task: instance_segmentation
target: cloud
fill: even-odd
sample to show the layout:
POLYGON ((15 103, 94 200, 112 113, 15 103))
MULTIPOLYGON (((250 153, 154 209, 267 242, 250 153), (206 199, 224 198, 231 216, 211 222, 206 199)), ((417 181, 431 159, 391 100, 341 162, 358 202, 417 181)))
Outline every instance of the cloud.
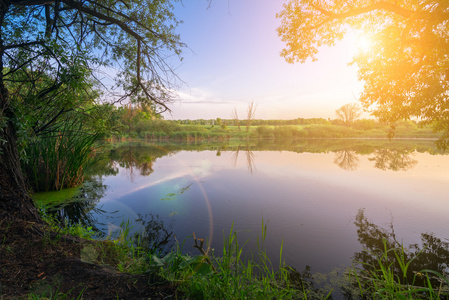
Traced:
POLYGON ((190 88, 188 92, 179 91, 177 92, 179 103, 180 105, 187 104, 226 104, 226 105, 239 103, 238 101, 230 100, 226 100, 219 97, 214 93, 207 89, 199 88, 190 88))

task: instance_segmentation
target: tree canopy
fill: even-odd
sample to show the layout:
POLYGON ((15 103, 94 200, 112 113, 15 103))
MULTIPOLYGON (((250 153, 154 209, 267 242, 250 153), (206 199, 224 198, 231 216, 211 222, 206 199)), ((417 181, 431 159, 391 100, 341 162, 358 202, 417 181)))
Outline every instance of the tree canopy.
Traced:
POLYGON ((358 66, 358 76, 365 84, 360 100, 364 106, 382 121, 393 123, 402 119, 417 118, 428 123, 433 123, 437 131, 443 131, 442 141, 449 139, 449 58, 449 2, 445 0, 376 0, 372 1, 362 0, 287 0, 283 9, 277 16, 282 22, 278 30, 279 35, 286 45, 281 54, 289 63, 304 62, 309 58, 315 60, 320 46, 325 45, 332 46, 346 35, 349 30, 356 30, 370 36, 371 46, 367 51, 360 51, 353 59, 352 63, 358 66))
POLYGON ((2 70, 0 77, 0 179, 0 215, 5 213, 35 220, 36 214, 28 194, 20 167, 17 142, 20 135, 56 132, 67 116, 72 116, 77 113, 86 115, 85 107, 103 92, 103 96, 109 96, 114 101, 127 100, 144 104, 160 112, 168 109, 167 104, 171 99, 175 77, 170 65, 172 57, 180 57, 183 46, 175 30, 179 22, 174 16, 172 0, 125 0, 121 1, 105 0, 12 0, 0 2, 0 66, 2 70), (103 78, 114 78, 113 88, 106 91, 103 78))
POLYGON ((115 77, 115 81, 125 92, 122 96, 127 97, 131 96, 141 101, 150 101, 167 109, 166 102, 170 93, 170 78, 173 74, 166 58, 174 54, 179 55, 183 46, 174 30, 178 22, 172 12, 173 7, 170 1, 153 1, 147 0, 125 1, 88 1, 58 0, 51 1, 37 0, 12 0, 9 6, 5 5, 1 31, 3 67, 7 67, 8 71, 3 74, 5 82, 9 80, 10 75, 18 71, 38 73, 44 73, 54 79, 55 83, 70 82, 81 77, 83 71, 99 79, 107 75, 101 73, 101 67, 109 67, 113 69, 102 69, 117 74, 106 74, 115 77))
POLYGON ((349 125, 355 121, 358 117, 360 117, 361 113, 359 105, 356 103, 350 103, 342 106, 338 109, 336 111, 337 117, 347 125, 349 125))

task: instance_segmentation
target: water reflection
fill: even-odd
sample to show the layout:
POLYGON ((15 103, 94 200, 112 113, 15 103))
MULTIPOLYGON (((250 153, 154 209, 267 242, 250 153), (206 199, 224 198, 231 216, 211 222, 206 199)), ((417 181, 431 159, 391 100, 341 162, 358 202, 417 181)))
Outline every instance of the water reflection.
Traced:
POLYGON ((229 143, 168 143, 130 142, 110 145, 102 152, 103 156, 91 169, 91 174, 108 176, 117 174, 118 167, 125 168, 128 176, 132 181, 137 176, 147 176, 153 173, 153 167, 157 158, 173 154, 183 150, 192 151, 199 151, 212 150, 216 151, 216 156, 220 157, 225 151, 232 151, 232 162, 235 166, 241 153, 244 152, 248 171, 252 174, 255 170, 255 158, 254 151, 289 151, 297 153, 324 153, 335 152, 334 163, 344 170, 352 171, 357 169, 360 164, 360 156, 365 155, 372 155, 368 159, 374 163, 374 167, 383 170, 406 171, 415 167, 418 161, 413 158, 414 153, 428 153, 432 155, 445 154, 442 150, 437 149, 432 141, 400 141, 392 142, 381 140, 306 140, 299 141, 282 140, 275 143, 271 141, 248 141, 245 145, 229 143))
MULTIPOLYGON (((421 233, 421 243, 412 244, 407 247, 400 242, 400 237, 396 236, 392 220, 387 228, 383 228, 369 221, 362 208, 356 216, 354 224, 356 225, 357 229, 358 240, 363 247, 362 251, 354 253, 354 261, 363 274, 375 274, 381 278, 379 262, 381 256, 385 254, 388 249, 395 249, 395 251, 389 251, 384 258, 383 263, 394 275, 403 284, 408 284, 416 286, 425 286, 426 277, 418 275, 425 269, 439 272, 441 274, 446 274, 448 270, 449 254, 449 243, 435 236, 431 233, 421 233), (408 268, 403 272, 404 267, 400 267, 399 258, 406 262, 411 262, 408 268)), ((436 278, 431 277, 432 286, 437 287, 441 284, 436 278)), ((369 279, 362 282, 368 287, 370 283, 369 279)))
MULTIPOLYGON (((382 238, 389 238, 389 244, 397 246, 401 239, 395 236, 393 225, 384 229, 374 223, 390 212, 395 215, 398 228, 408 235, 413 232, 424 232, 431 228, 438 236, 446 236, 448 207, 446 199, 449 178, 446 172, 449 162, 448 157, 442 158, 418 153, 442 154, 432 150, 431 143, 399 144, 382 141, 331 141, 322 140, 278 143, 232 142, 221 144, 208 143, 176 144, 137 144, 115 145, 102 152, 109 155, 102 163, 106 170, 96 169, 98 179, 111 186, 110 192, 102 203, 107 210, 121 210, 118 217, 133 221, 137 219, 136 227, 146 228, 148 248, 169 245, 176 233, 180 241, 194 232, 203 237, 217 236, 233 222, 250 238, 258 229, 261 216, 271 219, 270 228, 275 234, 268 253, 279 253, 280 238, 283 238, 286 262, 301 271, 307 263, 316 271, 328 272, 336 266, 350 266, 352 257, 368 265, 374 262, 376 250, 383 249, 382 238), (375 216, 375 222, 369 221, 362 210, 353 218, 360 206, 375 216), (408 174, 393 172, 381 172, 373 168, 388 170, 408 170, 408 174), (122 177, 126 167, 134 168, 132 179, 129 172, 122 177), (176 214, 176 224, 168 220, 176 214), (354 172, 345 172, 338 167, 347 170, 358 170, 354 172), (255 168, 256 155, 258 162, 256 173, 255 168), (157 159, 164 156, 173 156, 165 159, 157 159), (149 212, 156 216, 142 215, 149 212), (152 176, 138 178, 147 174, 152 176)), ((421 238, 413 237, 412 243, 417 243, 406 248, 407 258, 428 246, 421 254, 413 263, 420 263, 414 270, 424 267, 442 271, 448 252, 447 242, 427 233, 422 233, 421 238)), ((310 267, 299 274, 308 280, 312 272, 310 267)), ((214 239, 214 248, 221 249, 219 239, 214 239)), ((316 291, 321 286, 317 283, 311 288, 316 291)), ((343 278, 343 271, 339 271, 336 277, 343 278)), ((368 272, 367 266, 360 264, 364 272, 368 272)), ((345 286, 335 282, 331 286, 345 286)), ((313 273, 314 281, 319 278, 313 273)))
POLYGON ((167 254, 173 247, 175 242, 175 238, 172 229, 172 225, 173 219, 167 226, 165 223, 157 214, 155 215, 150 213, 148 214, 139 214, 139 218, 136 220, 136 224, 142 229, 135 234, 134 238, 136 243, 138 243, 144 249, 153 253, 157 253, 161 255, 167 254))
MULTIPOLYGON (((367 159, 374 162, 374 167, 383 170, 402 171, 406 171, 411 169, 419 162, 412 158, 414 150, 403 150, 384 148, 382 149, 374 149, 368 153, 374 156, 367 159)), ((352 171, 357 169, 359 165, 359 156, 355 150, 344 149, 346 150, 335 151, 335 156, 334 163, 344 170, 352 171)))
POLYGON ((79 194, 68 202, 47 208, 48 213, 54 216, 58 221, 69 225, 80 224, 86 227, 92 227, 93 230, 100 233, 96 216, 101 215, 105 213, 98 204, 105 194, 106 186, 100 181, 93 179, 81 187, 81 193, 79 194))
POLYGON ((346 268, 336 268, 329 274, 313 273, 311 266, 306 266, 302 273, 292 268, 289 274, 292 284, 300 290, 305 288, 311 299, 324 299, 332 291, 330 299, 378 299, 373 297, 379 288, 379 281, 375 287, 372 283, 376 280, 382 281, 385 277, 383 271, 391 272, 391 279, 395 281, 395 285, 407 285, 416 290, 414 293, 422 298, 427 298, 425 294, 421 293, 420 289, 428 286, 429 281, 434 290, 440 290, 439 299, 449 299, 449 286, 438 277, 431 274, 428 278, 423 270, 430 270, 435 271, 447 278, 449 270, 449 243, 431 233, 421 233, 421 242, 412 244, 407 247, 400 242, 401 238, 395 234, 393 220, 386 229, 370 221, 365 214, 364 210, 360 209, 355 218, 354 224, 357 229, 357 237, 363 250, 355 252, 353 256, 353 266, 346 266, 346 268), (380 263, 386 268, 382 271, 380 263), (405 262, 402 267, 400 262, 405 262))
POLYGON ((355 151, 347 150, 336 151, 334 162, 336 164, 341 168, 345 170, 356 170, 358 166, 359 160, 355 151))
POLYGON ((117 172, 117 166, 130 170, 133 175, 137 168, 141 176, 149 176, 153 171, 153 166, 157 158, 171 155, 180 151, 216 151, 216 156, 220 157, 224 152, 229 151, 233 152, 233 163, 235 164, 241 152, 245 152, 248 168, 254 171, 254 151, 289 151, 297 153, 335 153, 335 163, 344 169, 353 170, 358 167, 360 155, 374 155, 369 159, 374 162, 375 167, 384 170, 408 170, 414 167, 418 162, 412 158, 414 152, 434 155, 445 154, 442 150, 437 149, 432 141, 422 141, 418 140, 410 141, 366 140, 324 140, 306 140, 294 141, 290 140, 270 141, 249 141, 244 144, 232 142, 216 143, 209 142, 181 143, 130 142, 104 145, 104 150, 101 152, 106 159, 95 164, 92 168, 94 174, 111 175, 117 172))
POLYGON ((250 150, 250 146, 248 144, 245 146, 238 145, 232 156, 232 159, 234 167, 238 164, 237 163, 240 151, 244 151, 245 153, 246 161, 248 170, 252 175, 255 170, 255 157, 254 152, 250 150))
POLYGON ((103 146, 103 151, 98 156, 97 160, 98 162, 88 169, 88 173, 92 175, 101 176, 116 175, 118 172, 118 167, 123 168, 131 181, 133 182, 136 176, 148 176, 154 172, 153 165, 157 158, 165 156, 170 154, 170 151, 167 151, 160 147, 154 145, 137 143, 121 143, 121 144, 109 146, 103 146))
POLYGON ((412 169, 417 163, 417 161, 411 157, 413 155, 413 151, 409 150, 385 149, 378 149, 373 151, 374 157, 368 159, 375 162, 375 167, 382 170, 405 171, 412 169))

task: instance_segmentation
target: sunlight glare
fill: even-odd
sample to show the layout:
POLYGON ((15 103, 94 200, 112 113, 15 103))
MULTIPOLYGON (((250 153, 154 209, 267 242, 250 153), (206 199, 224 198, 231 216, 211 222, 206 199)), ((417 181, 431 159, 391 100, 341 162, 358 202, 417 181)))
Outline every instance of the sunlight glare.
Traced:
POLYGON ((372 47, 373 43, 369 35, 365 33, 361 33, 356 36, 356 40, 355 42, 357 50, 362 52, 366 52, 370 51, 371 47, 372 47))

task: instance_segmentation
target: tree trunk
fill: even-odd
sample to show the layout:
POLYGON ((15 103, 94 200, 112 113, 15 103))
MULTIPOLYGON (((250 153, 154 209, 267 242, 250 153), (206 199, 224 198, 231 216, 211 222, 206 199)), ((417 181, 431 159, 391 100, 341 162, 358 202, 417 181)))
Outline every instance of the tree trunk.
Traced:
MULTIPOLYGON (((0 139, 6 141, 1 145, 0 164, 0 219, 22 219, 30 221, 40 221, 40 218, 32 200, 27 191, 23 174, 21 168, 17 148, 15 131, 11 122, 7 120, 7 126, 1 129, 0 130, 0 139)), ((4 100, 4 93, 2 88, 0 103, 2 111, 2 117, 5 117, 4 100)))
MULTIPOLYGON (((3 72, 0 72, 0 220, 5 219, 20 219, 37 222, 41 221, 37 210, 27 190, 23 174, 21 169, 17 146, 17 137, 15 128, 12 119, 14 115, 13 109, 9 103, 8 92, 4 84, 3 76, 3 72)), ((9 1, 2 0, 0 3, 0 27, 10 6, 9 1)), ((4 48, 2 32, 0 28, 0 70, 3 70, 3 66, 4 48)))

